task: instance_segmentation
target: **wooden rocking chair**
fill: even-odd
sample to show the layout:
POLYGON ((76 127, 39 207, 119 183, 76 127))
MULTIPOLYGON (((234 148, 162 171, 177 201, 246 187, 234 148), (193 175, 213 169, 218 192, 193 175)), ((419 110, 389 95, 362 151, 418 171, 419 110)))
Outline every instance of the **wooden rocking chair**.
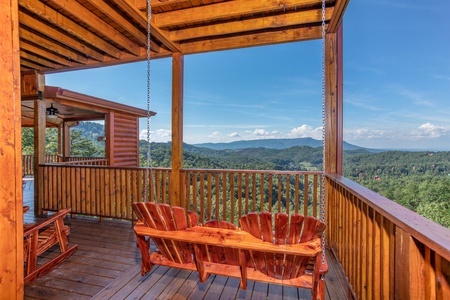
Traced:
POLYGON ((70 233, 69 227, 64 224, 63 218, 72 210, 68 209, 63 209, 42 222, 35 224, 30 224, 24 225, 24 250, 25 272, 24 283, 27 284, 48 272, 62 262, 78 249, 78 245, 74 245, 69 248, 67 235, 70 233), (60 251, 61 253, 49 261, 42 265, 38 266, 37 261, 38 256, 42 254, 56 244, 59 244, 60 251))

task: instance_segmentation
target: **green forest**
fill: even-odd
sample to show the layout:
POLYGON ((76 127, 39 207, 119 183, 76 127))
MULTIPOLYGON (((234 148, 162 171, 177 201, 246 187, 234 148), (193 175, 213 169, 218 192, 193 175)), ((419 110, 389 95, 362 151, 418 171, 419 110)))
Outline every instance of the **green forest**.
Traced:
MULTIPOLYGON (((376 153, 363 149, 344 151, 343 172, 346 177, 450 229, 450 152, 423 152, 401 151, 387 151, 376 153)), ((299 146, 282 149, 252 148, 232 150, 215 150, 184 144, 183 168, 216 169, 282 170, 309 171, 317 171, 322 169, 322 147, 299 146)), ((103 125, 91 122, 82 122, 80 126, 73 129, 71 135, 72 156, 104 156, 104 142, 97 142, 97 136, 104 135, 103 125)), ((171 168, 171 143, 150 143, 151 166, 171 168)), ((33 129, 23 129, 23 154, 32 154, 33 146, 33 129)), ((46 152, 51 155, 57 153, 57 131, 53 129, 48 129, 46 152)), ((145 167, 147 160, 148 142, 140 140, 141 165, 145 167)))

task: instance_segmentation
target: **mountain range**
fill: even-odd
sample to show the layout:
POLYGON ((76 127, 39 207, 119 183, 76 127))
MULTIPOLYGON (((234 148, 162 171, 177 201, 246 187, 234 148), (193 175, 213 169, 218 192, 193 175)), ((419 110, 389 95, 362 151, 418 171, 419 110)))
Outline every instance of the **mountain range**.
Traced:
MULTIPOLYGON (((253 148, 282 149, 285 149, 298 146, 308 146, 314 148, 318 147, 322 147, 322 141, 311 138, 295 138, 293 139, 269 139, 247 140, 238 141, 226 143, 209 143, 193 144, 193 146, 207 148, 215 150, 235 150, 253 148)), ((343 145, 343 150, 360 150, 364 149, 370 151, 370 149, 368 149, 344 142, 343 145)))

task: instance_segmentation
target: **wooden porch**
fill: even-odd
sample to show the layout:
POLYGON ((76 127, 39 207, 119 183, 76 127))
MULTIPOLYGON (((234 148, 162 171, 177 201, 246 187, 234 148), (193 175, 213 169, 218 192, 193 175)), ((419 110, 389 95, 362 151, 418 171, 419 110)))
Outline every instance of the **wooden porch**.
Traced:
MULTIPOLYGON (((147 276, 141 276, 140 254, 136 244, 135 236, 130 221, 105 220, 101 222, 96 218, 74 216, 64 221, 71 227, 69 242, 79 244, 79 249, 63 263, 46 275, 38 279, 25 287, 25 299, 207 299, 273 299, 281 297, 285 299, 311 299, 311 295, 309 290, 255 282, 250 281, 245 291, 239 289, 239 280, 221 276, 211 275, 207 282, 200 284, 197 273, 193 272, 160 266, 155 266, 147 276)), ((339 265, 331 253, 328 253, 330 267, 326 280, 326 299, 352 299, 345 278, 339 265)), ((26 180, 24 187, 24 204, 33 208, 34 185, 32 180, 26 180)), ((39 260, 44 261, 53 257, 59 249, 55 248, 43 255, 39 260)), ((24 223, 36 222, 37 218, 31 212, 24 214, 24 223)))

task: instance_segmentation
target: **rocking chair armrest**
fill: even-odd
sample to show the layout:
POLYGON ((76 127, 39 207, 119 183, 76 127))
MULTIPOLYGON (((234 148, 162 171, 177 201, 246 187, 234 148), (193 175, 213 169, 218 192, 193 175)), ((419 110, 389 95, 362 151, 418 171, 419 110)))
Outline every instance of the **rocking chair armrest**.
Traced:
POLYGON ((32 226, 27 226, 24 231, 24 237, 25 237, 53 223, 59 219, 63 219, 71 210, 70 208, 65 208, 67 209, 62 209, 58 212, 45 220, 32 226))

